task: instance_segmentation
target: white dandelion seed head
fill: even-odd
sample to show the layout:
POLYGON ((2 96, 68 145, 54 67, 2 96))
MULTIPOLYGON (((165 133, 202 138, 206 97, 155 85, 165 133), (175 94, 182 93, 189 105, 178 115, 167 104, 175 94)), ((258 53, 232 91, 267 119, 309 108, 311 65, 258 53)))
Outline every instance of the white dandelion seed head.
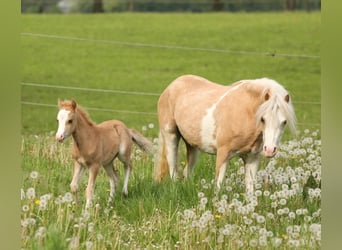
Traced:
POLYGON ((39 173, 36 171, 32 171, 30 174, 30 178, 33 179, 37 179, 39 177, 39 173))
POLYGON ((26 197, 31 200, 35 199, 36 195, 35 197, 35 189, 32 187, 31 187, 27 189, 26 193, 26 197))

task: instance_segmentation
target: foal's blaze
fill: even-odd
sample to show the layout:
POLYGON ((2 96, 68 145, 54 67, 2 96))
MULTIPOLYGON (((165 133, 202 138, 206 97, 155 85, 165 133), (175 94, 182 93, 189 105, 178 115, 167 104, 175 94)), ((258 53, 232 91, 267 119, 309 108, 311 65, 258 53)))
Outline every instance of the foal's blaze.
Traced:
POLYGON ((273 80, 265 78, 252 80, 242 80, 229 86, 219 85, 201 77, 190 75, 185 75, 174 80, 161 94, 158 103, 158 118, 160 130, 159 135, 159 150, 155 163, 155 180, 160 181, 168 172, 173 180, 178 178, 178 146, 180 138, 185 141, 187 152, 187 162, 183 174, 186 178, 193 171, 199 150, 212 154, 216 154, 216 170, 217 186, 219 189, 224 177, 227 163, 232 156, 239 155, 244 160, 246 173, 245 181, 247 191, 252 191, 258 164, 260 151, 267 157, 272 157, 277 153, 277 149, 286 124, 288 124, 291 130, 295 132, 295 116, 288 92, 278 83, 273 80))

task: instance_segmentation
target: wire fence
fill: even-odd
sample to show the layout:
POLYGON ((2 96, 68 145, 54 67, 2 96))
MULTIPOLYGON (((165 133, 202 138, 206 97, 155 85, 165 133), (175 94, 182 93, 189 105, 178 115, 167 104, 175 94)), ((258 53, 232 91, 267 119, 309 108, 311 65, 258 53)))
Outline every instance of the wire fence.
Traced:
MULTIPOLYGON (((41 37, 51 39, 60 39, 74 41, 98 43, 103 43, 123 46, 146 47, 165 49, 186 50, 199 51, 213 53, 225 53, 245 55, 281 57, 305 59, 312 59, 316 60, 321 58, 317 55, 291 54, 287 54, 268 52, 244 51, 239 51, 219 49, 201 48, 154 44, 150 44, 135 42, 118 41, 108 40, 103 40, 86 38, 57 35, 24 32, 20 34, 22 36, 41 37)), ((82 91, 117 94, 124 95, 157 96, 161 93, 149 92, 130 91, 126 90, 110 89, 90 88, 74 86, 58 85, 41 83, 23 82, 20 85, 30 87, 41 88, 64 89, 78 91, 82 91)), ((140 111, 108 109, 93 107, 84 107, 90 110, 104 112, 111 112, 132 114, 141 115, 149 115, 156 116, 158 113, 140 111)), ((23 101, 22 100, 22 105, 26 105, 42 107, 56 108, 56 104, 51 104, 23 101)), ((321 105, 321 103, 317 101, 294 101, 293 104, 306 105, 321 105)), ((301 126, 308 125, 316 127, 321 125, 318 123, 297 123, 301 126)))
MULTIPOLYGON (((56 85, 33 83, 22 82, 21 85, 24 86, 40 88, 44 88, 63 89, 80 91, 95 92, 106 93, 121 94, 130 95, 151 96, 159 96, 161 93, 143 92, 131 91, 111 89, 88 88, 82 87, 77 87, 56 85)), ((135 111, 129 110, 107 109, 103 108, 91 107, 83 107, 90 111, 109 112, 122 113, 129 114, 142 115, 146 115, 157 116, 157 112, 135 111)), ((42 107, 55 108, 58 106, 55 104, 50 104, 33 102, 23 101, 20 103, 23 105, 35 106, 42 107)), ((313 101, 294 101, 293 104, 314 105, 321 105, 321 102, 313 101)), ((316 127, 320 127, 320 123, 296 123, 300 126, 304 126, 308 125, 316 127)))
POLYGON ((300 58, 307 59, 320 59, 319 55, 292 54, 279 53, 275 52, 263 52, 251 51, 233 50, 219 49, 191 47, 181 46, 167 45, 155 44, 151 44, 136 42, 119 41, 111 40, 104 40, 87 38, 66 36, 59 35, 45 34, 24 32, 20 35, 25 36, 41 37, 46 38, 57 39, 75 41, 85 42, 102 43, 117 45, 125 46, 142 47, 147 47, 165 49, 188 50, 193 51, 197 51, 219 53, 235 54, 250 55, 254 55, 276 57, 300 58))

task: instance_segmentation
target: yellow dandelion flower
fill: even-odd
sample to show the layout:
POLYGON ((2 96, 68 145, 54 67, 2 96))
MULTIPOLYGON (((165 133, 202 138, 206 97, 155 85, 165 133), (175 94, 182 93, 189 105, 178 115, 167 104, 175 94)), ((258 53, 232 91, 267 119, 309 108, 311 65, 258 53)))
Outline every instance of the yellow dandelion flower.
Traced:
POLYGON ((221 217, 221 215, 219 214, 215 214, 215 218, 218 219, 222 218, 221 217))
POLYGON ((41 202, 38 198, 35 202, 36 205, 40 205, 41 202))

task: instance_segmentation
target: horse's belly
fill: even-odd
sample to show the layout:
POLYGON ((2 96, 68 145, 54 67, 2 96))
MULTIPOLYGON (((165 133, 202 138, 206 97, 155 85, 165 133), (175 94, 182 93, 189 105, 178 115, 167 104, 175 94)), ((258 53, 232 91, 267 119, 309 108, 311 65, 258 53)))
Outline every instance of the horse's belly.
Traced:
POLYGON ((187 126, 183 124, 183 126, 179 126, 178 128, 181 135, 186 142, 192 146, 197 148, 204 152, 212 154, 216 154, 216 145, 217 145, 215 136, 210 132, 212 132, 211 128, 210 130, 202 130, 204 129, 200 126, 202 125, 195 126, 194 124, 188 124, 188 126, 187 126))

